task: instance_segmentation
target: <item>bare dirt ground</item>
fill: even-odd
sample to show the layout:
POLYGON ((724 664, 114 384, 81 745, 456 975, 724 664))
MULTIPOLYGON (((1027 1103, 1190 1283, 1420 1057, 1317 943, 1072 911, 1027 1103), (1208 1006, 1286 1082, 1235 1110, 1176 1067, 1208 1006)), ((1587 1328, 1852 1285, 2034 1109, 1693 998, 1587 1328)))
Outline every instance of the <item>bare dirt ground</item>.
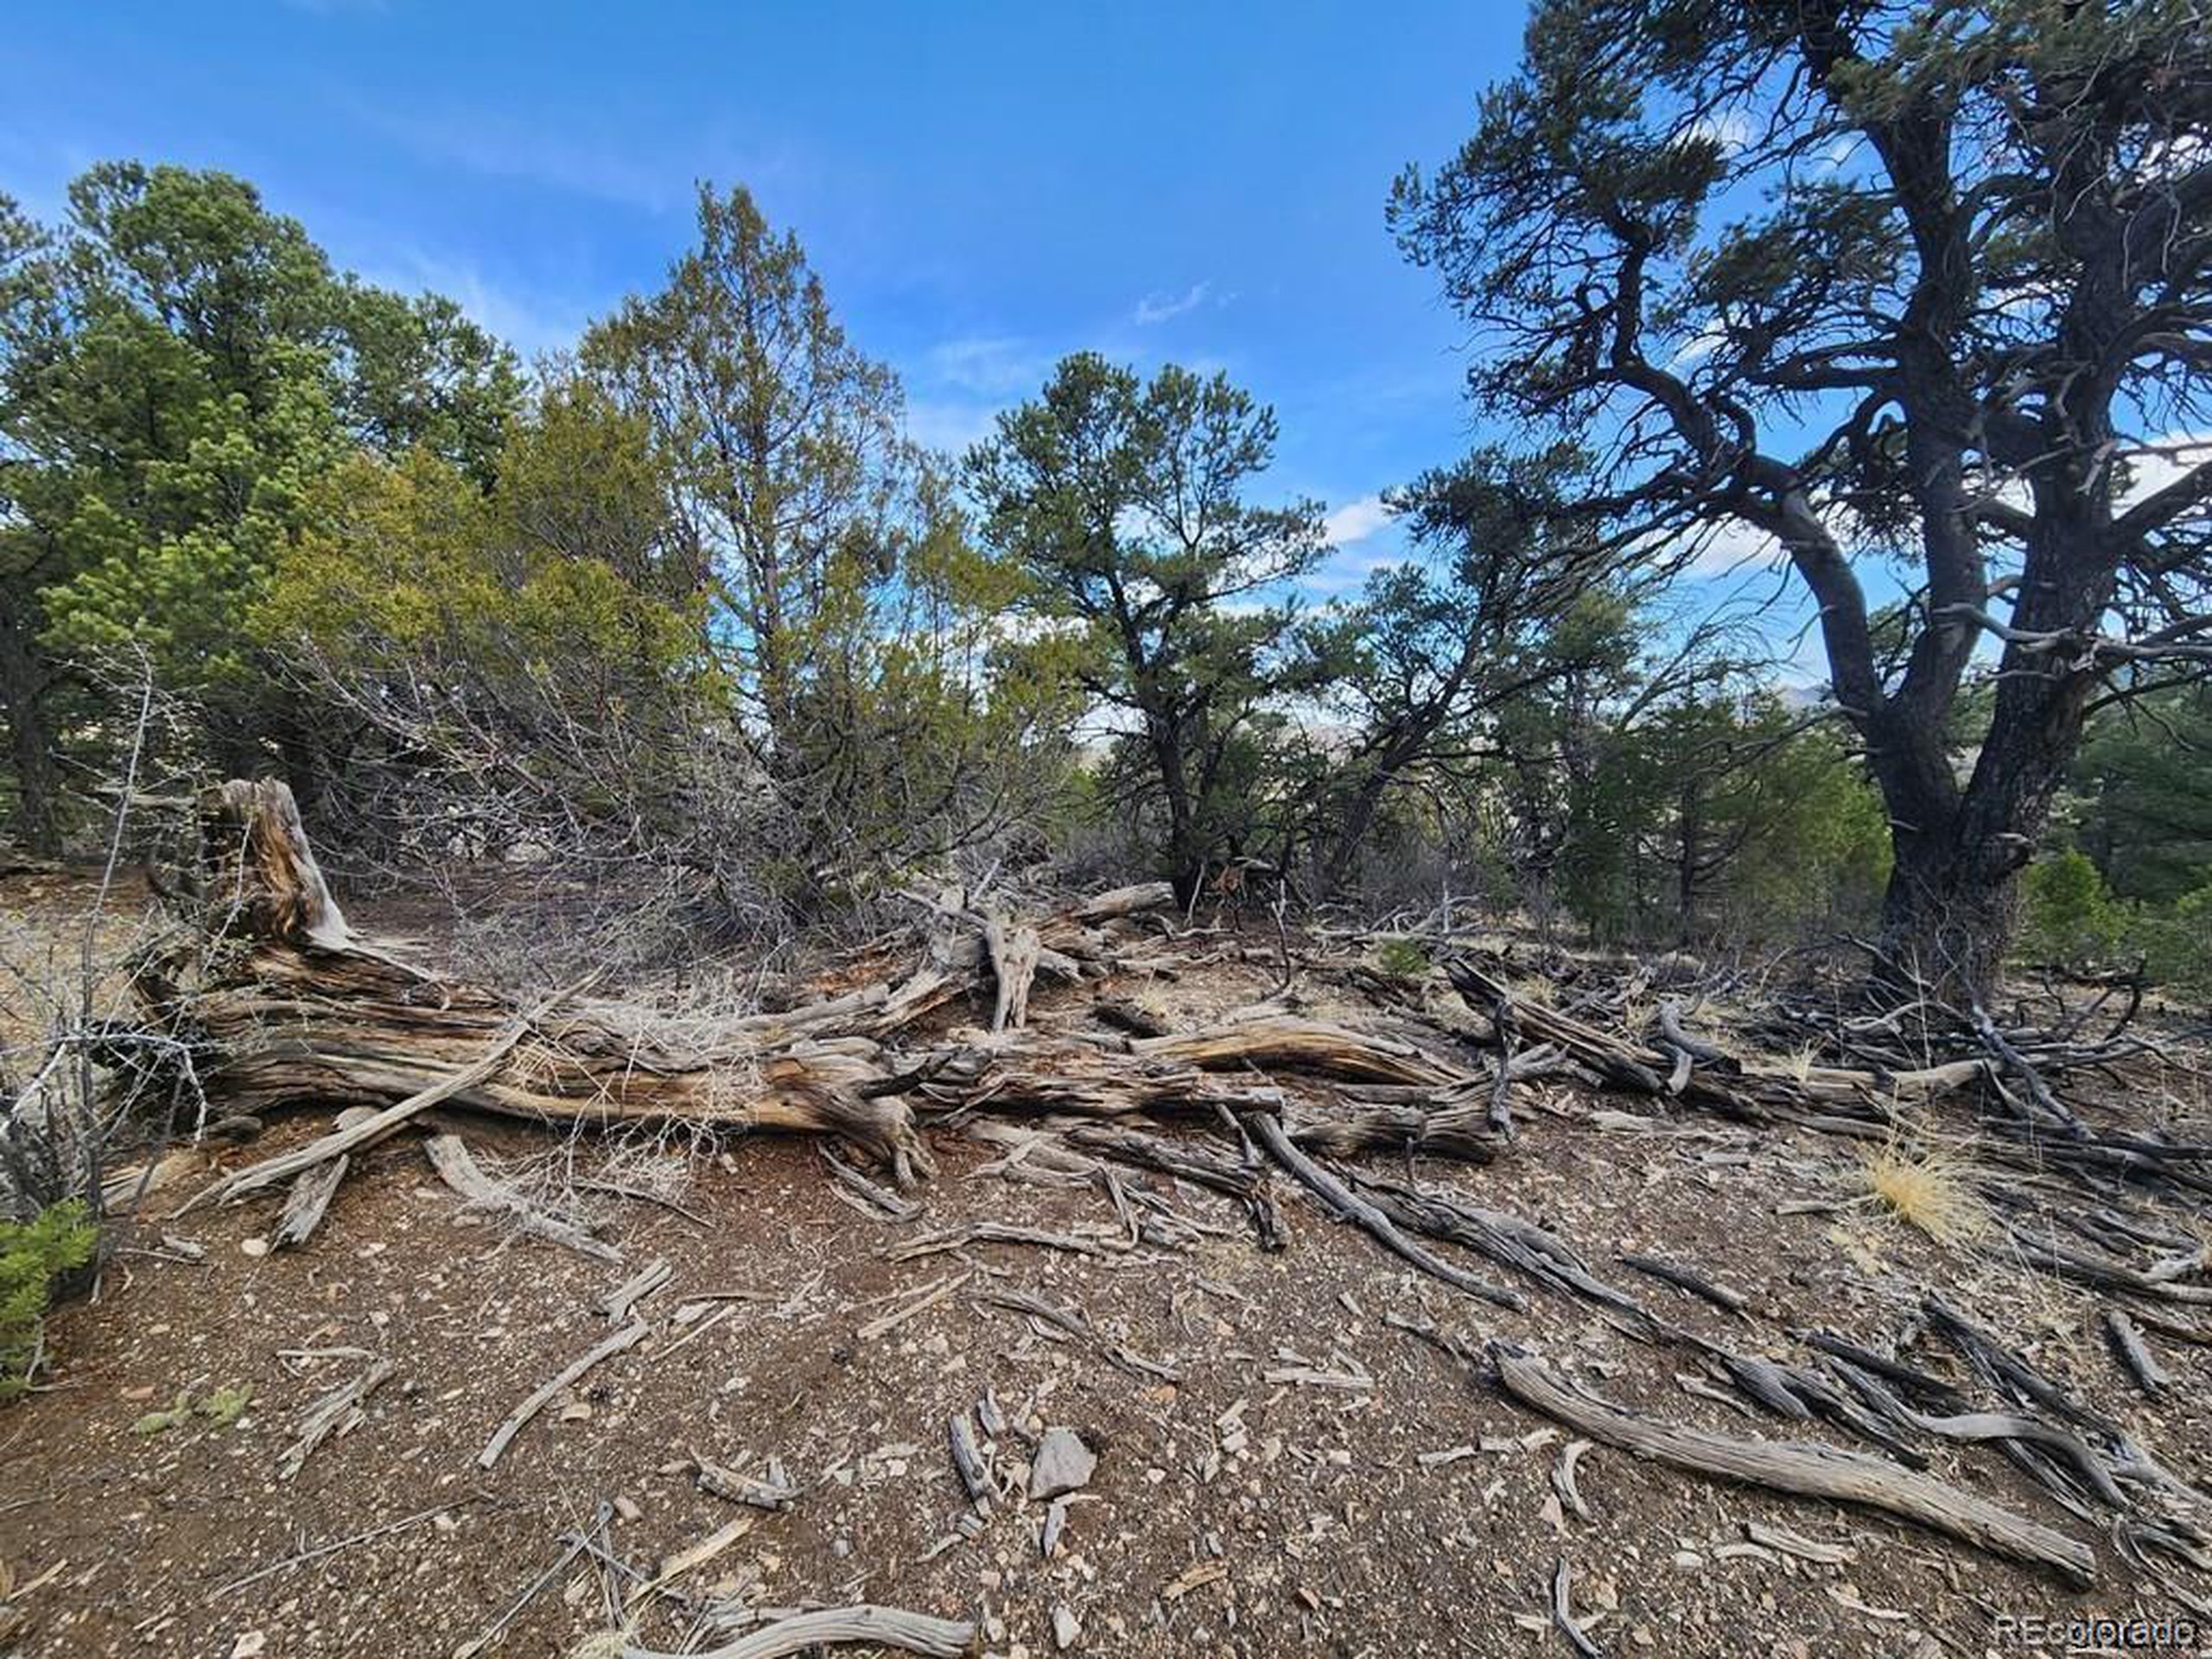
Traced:
MULTIPOLYGON (((639 1644, 702 1651, 754 1610, 870 1600, 978 1622, 990 1652, 1129 1654, 1540 1655, 1569 1651, 1548 1616, 1556 1563, 1572 1563, 1575 1613, 1607 1654, 1898 1655, 2018 1651, 2000 1617, 2177 1613, 2170 1595, 2101 1546, 2098 1586, 2084 1592, 1876 1516, 1706 1481, 1598 1446, 1579 1461, 1586 1517, 1562 1506, 1552 1482, 1567 1438, 1389 1319, 1427 1320, 1471 1342, 1510 1338, 1611 1398, 1733 1434, 1827 1438, 1683 1389, 1678 1353, 1654 1351, 1533 1286, 1526 1313, 1503 1312, 1421 1277, 1279 1183, 1288 1247, 1263 1253, 1230 1200, 1153 1180, 1180 1214, 1214 1230, 1187 1250, 1129 1247, 1105 1195, 978 1172, 999 1154, 947 1128, 931 1132, 941 1167, 912 1222, 877 1221, 839 1200, 812 1146, 757 1137, 695 1158, 684 1208, 601 1197, 623 1263, 599 1262, 462 1216, 410 1137, 360 1158, 318 1235, 298 1253, 261 1253, 273 1203, 167 1216, 197 1175, 153 1198, 90 1300, 51 1320, 52 1383, 0 1418, 0 1654, 426 1655, 575 1652, 626 1596, 639 1644), (514 1406, 613 1329, 594 1300, 656 1257, 673 1276, 639 1306, 652 1332, 561 1395, 486 1471, 477 1455, 514 1406), (1031 1435, 1072 1427, 1099 1457, 1049 1559, 1024 1476, 1031 1435), (394 1364, 360 1423, 283 1479, 278 1464, 304 1408, 363 1365, 362 1352, 394 1364), (987 1450, 1007 1491, 970 1538, 945 1426, 989 1391, 1010 1421, 987 1450), (1097 1254, 996 1243, 894 1261, 902 1243, 986 1217, 1094 1241, 1097 1254), (802 1490, 785 1510, 749 1511, 697 1488, 693 1457, 758 1473, 774 1458, 802 1490), (1081 1311, 1103 1340, 1087 1344, 982 1299, 1007 1288, 1081 1311), (251 1389, 243 1414, 140 1432, 148 1413, 222 1389, 251 1389), (1833 1566, 1747 1543, 1746 1522, 1772 1523, 1849 1553, 1833 1566), (713 1557, 641 1598, 659 1564, 750 1517, 713 1557), (940 1287, 944 1295, 879 1335, 870 1326, 940 1287), (1114 1344, 1170 1375, 1112 1363, 1114 1344)), ((2177 1386, 2145 1402, 2101 1344, 2091 1295, 1988 1255, 1942 1248, 1882 1217, 1861 1198, 1849 1144, 1823 1135, 1642 1116, 1649 1104, 1557 1088, 1509 1159, 1483 1169, 1423 1159, 1418 1175, 1552 1227, 1653 1309, 1744 1352, 1789 1354, 1799 1326, 1894 1333, 1934 1285, 2133 1430, 2187 1479, 2212 1474, 2205 1350, 2161 1343, 2177 1386), (1738 1318, 1617 1266, 1630 1250, 1659 1251, 1750 1298, 1738 1318)), ((1941 1446, 1934 1472, 2068 1531, 2084 1531, 1993 1453, 1941 1446)), ((1184 1024, 1273 988, 1263 969, 1228 963, 1143 993, 1167 1020, 1184 1024)), ((551 1143, 524 1128, 465 1121, 480 1158, 543 1174, 551 1143)), ((278 1122, 251 1148, 207 1154, 207 1172, 304 1141, 328 1126, 315 1114, 278 1122)), ((1039 990, 1036 1020, 1081 1018, 1084 1000, 1039 990)), ((587 1177, 607 1150, 587 1141, 562 1152, 587 1177)), ((1311 987, 1319 1012, 1357 1010, 1311 987)))

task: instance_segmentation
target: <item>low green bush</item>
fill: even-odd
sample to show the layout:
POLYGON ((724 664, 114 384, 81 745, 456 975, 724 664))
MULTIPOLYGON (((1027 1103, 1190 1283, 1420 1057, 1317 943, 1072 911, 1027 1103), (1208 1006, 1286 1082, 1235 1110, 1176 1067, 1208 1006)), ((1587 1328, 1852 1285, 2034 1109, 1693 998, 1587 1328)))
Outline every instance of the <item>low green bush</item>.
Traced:
POLYGON ((2022 954, 2033 962, 2073 971, 2107 965, 2120 953, 2130 929, 2130 908, 2113 897, 2095 863, 2080 849, 2069 849, 2031 864, 2023 879, 2019 943, 2022 954))
POLYGON ((14 1398, 29 1387, 30 1367, 36 1355, 40 1331, 57 1278, 91 1262, 97 1245, 97 1230, 83 1201, 71 1198, 51 1205, 29 1223, 0 1222, 0 1402, 14 1398))

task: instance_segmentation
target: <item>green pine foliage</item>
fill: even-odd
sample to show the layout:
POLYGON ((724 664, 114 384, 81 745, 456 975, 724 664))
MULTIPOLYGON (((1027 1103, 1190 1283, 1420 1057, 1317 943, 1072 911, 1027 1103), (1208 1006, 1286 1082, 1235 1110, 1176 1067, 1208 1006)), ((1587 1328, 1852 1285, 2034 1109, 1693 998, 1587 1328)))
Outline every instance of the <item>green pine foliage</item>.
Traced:
POLYGON ((0 1402, 17 1396, 29 1386, 30 1366, 37 1351, 40 1332, 56 1279, 90 1262, 97 1248, 97 1230, 83 1201, 72 1199, 53 1205, 28 1223, 0 1221, 0 1402))

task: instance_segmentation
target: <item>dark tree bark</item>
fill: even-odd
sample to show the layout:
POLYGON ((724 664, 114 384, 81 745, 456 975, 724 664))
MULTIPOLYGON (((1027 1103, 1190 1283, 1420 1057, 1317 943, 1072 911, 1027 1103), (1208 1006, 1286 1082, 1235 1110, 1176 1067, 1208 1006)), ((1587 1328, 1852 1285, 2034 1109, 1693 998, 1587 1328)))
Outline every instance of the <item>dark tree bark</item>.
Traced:
POLYGON ((10 756, 17 789, 17 835, 28 849, 43 857, 55 856, 61 851, 60 785, 51 709, 55 678, 35 642, 26 632, 22 618, 12 616, 0 622, 0 709, 4 709, 9 729, 10 756))

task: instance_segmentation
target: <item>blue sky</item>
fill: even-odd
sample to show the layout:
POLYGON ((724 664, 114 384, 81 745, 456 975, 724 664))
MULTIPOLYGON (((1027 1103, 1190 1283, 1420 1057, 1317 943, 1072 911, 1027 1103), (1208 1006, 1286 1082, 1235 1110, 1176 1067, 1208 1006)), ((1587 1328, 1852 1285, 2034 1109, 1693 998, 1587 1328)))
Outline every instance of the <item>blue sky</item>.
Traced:
POLYGON ((1168 359, 1224 370, 1278 410, 1283 435, 1272 486, 1326 501, 1344 541, 1314 590, 1344 588, 1398 543, 1370 507, 1376 493, 1467 445, 1459 327, 1386 234, 1382 204, 1401 166, 1443 159, 1471 129, 1478 92, 1516 60, 1522 10, 1517 3, 1103 5, 478 4, 428 0, 268 0, 211 6, 19 1, 0 73, 0 184, 42 217, 57 214, 67 179, 92 161, 124 156, 234 170, 304 223, 340 264, 392 286, 442 289, 527 353, 562 345, 626 292, 650 287, 690 236, 694 180, 747 183, 774 222, 798 232, 856 342, 901 370, 918 436, 951 446, 981 435, 993 410, 1033 391, 1058 356, 1086 347, 1147 366, 1168 359))

